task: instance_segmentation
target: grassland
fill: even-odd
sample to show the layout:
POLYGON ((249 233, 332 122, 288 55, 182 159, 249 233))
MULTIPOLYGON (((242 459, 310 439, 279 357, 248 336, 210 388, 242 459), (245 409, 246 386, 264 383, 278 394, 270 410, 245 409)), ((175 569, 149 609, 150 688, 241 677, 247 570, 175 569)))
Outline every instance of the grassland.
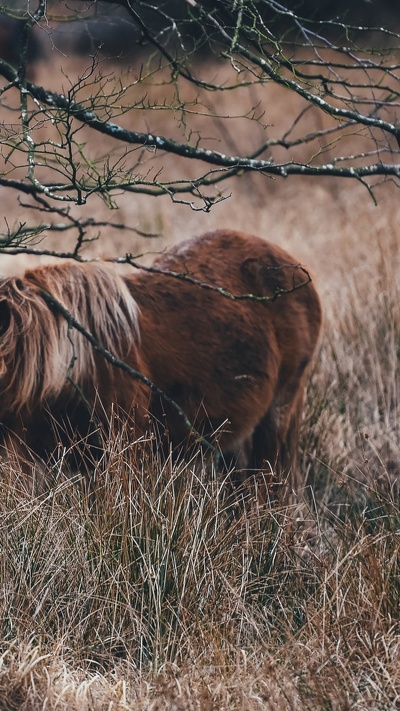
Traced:
MULTIPOLYGON (((122 436, 108 440, 106 474, 97 477, 97 506, 89 508, 79 483, 63 476, 61 461, 50 490, 38 497, 16 463, 3 463, 0 505, 0 710, 188 710, 397 709, 400 702, 400 511, 398 478, 400 466, 400 299, 399 192, 390 182, 377 188, 378 207, 360 184, 328 180, 319 183, 297 179, 275 182, 261 176, 245 176, 228 186, 233 195, 206 215, 167 201, 131 195, 123 199, 117 220, 164 236, 148 241, 113 230, 105 232, 95 248, 106 257, 128 251, 155 251, 195 233, 222 226, 240 228, 276 241, 313 269, 325 308, 324 333, 309 384, 301 440, 304 487, 294 505, 249 506, 246 510, 228 505, 224 481, 213 471, 188 460, 177 468, 153 458, 142 461, 134 444, 122 436)), ((1 256, 2 272, 20 269, 28 260, 1 256)), ((20 218, 21 210, 2 192, 9 205, 8 223, 20 218)), ((275 107, 276 122, 288 109, 283 98, 275 107)))

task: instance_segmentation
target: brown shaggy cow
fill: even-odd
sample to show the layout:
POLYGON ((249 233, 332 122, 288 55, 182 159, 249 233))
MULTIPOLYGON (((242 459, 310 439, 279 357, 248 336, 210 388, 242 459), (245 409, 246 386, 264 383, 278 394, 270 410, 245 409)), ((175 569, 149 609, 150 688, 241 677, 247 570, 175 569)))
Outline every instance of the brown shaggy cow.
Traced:
POLYGON ((159 258, 154 265, 155 272, 140 271, 128 276, 121 276, 111 268, 98 263, 65 263, 28 270, 22 278, 4 278, 0 284, 0 376, 1 380, 0 423, 21 449, 21 442, 41 457, 47 457, 54 443, 48 423, 50 413, 69 435, 76 429, 85 437, 91 426, 89 412, 93 407, 97 421, 105 421, 115 406, 133 421, 138 435, 148 427, 146 413, 149 408, 156 422, 166 423, 172 444, 178 447, 187 440, 188 432, 180 415, 158 395, 152 395, 145 384, 105 361, 74 328, 69 327, 63 315, 44 300, 43 291, 51 294, 109 351, 149 378, 182 408, 199 433, 212 440, 215 432, 224 458, 246 471, 272 469, 279 478, 291 469, 291 484, 297 485, 298 434, 307 372, 317 344, 321 323, 321 305, 314 286, 296 260, 274 244, 240 232, 221 230, 185 241, 159 258))
MULTIPOLYGON (((182 274, 221 288, 233 295, 253 294, 264 297, 281 297, 263 301, 229 299, 212 290, 156 273, 139 273, 128 280, 128 286, 139 307, 142 358, 149 366, 152 380, 178 403, 199 431, 207 437, 217 431, 222 453, 237 460, 239 468, 256 471, 271 466, 278 476, 291 468, 293 485, 298 485, 298 439, 307 371, 317 344, 321 326, 321 307, 317 291, 296 260, 277 246, 257 237, 234 231, 220 230, 181 243, 156 261, 153 267, 182 274)), ((152 411, 157 414, 166 411, 170 437, 175 445, 186 436, 182 421, 168 405, 153 396, 152 411)))

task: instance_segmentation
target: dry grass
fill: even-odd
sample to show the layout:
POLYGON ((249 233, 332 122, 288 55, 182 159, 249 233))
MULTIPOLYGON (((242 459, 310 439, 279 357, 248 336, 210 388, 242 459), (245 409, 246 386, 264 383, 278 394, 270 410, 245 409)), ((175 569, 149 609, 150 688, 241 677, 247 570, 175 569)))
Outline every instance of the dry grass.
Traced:
MULTIPOLYGON (((400 300, 399 296, 400 254, 397 237, 400 210, 397 192, 388 184, 379 189, 380 204, 376 208, 359 185, 294 180, 284 184, 249 176, 231 185, 235 199, 220 204, 208 216, 191 213, 188 208, 132 196, 124 201, 117 219, 144 228, 161 228, 166 237, 161 246, 216 226, 238 227, 274 239, 313 267, 325 306, 325 332, 309 388, 302 435, 302 464, 305 485, 297 504, 286 508, 278 502, 264 509, 234 507, 228 502, 224 483, 213 470, 190 461, 175 468, 151 458, 141 459, 135 444, 113 436, 108 443, 106 474, 98 474, 96 504, 89 507, 80 482, 68 480, 56 468, 49 492, 37 496, 16 465, 4 464, 0 505, 1 596, 0 609, 0 710, 123 709, 173 710, 394 709, 400 704, 400 566, 399 549, 400 509, 397 480, 400 466, 400 300)), ((118 235, 105 235, 98 249, 109 254, 140 249, 149 244, 118 235)), ((3 272, 15 269, 12 258, 1 257, 3 272)))
MULTIPOLYGON (((89 509, 79 484, 59 475, 47 495, 35 498, 15 472, 4 467, 1 508, 2 587, 0 694, 2 709, 166 708, 179 709, 393 708, 400 689, 398 616, 399 604, 398 536, 400 509, 383 459, 375 464, 373 481, 370 465, 350 467, 352 458, 341 452, 345 465, 339 472, 332 441, 332 458, 324 463, 324 481, 313 496, 307 491, 298 506, 241 509, 228 504, 224 484, 212 470, 199 470, 192 462, 174 468, 154 460, 138 461, 135 444, 113 439, 108 452, 107 474, 98 478, 96 504, 89 509), (363 481, 354 483, 361 470, 363 481)), ((315 422, 312 429, 314 451, 319 452, 319 439, 326 448, 325 418, 320 416, 320 391, 314 386, 307 417, 322 420, 320 437, 315 422)))

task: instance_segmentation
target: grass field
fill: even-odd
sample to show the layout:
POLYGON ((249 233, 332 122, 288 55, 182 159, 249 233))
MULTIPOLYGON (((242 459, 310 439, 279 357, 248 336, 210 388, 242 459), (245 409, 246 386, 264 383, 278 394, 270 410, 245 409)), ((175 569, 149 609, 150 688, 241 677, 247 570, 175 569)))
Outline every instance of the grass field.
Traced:
MULTIPOLYGON (((126 195, 112 219, 163 236, 149 240, 107 229, 94 248, 105 257, 127 252, 151 252, 215 227, 236 227, 275 241, 311 267, 324 304, 324 332, 309 384, 301 436, 303 485, 296 504, 241 508, 228 505, 224 481, 214 472, 188 461, 177 468, 153 458, 141 462, 134 445, 122 436, 109 438, 106 473, 97 480, 97 505, 90 509, 78 483, 62 476, 62 461, 50 492, 36 497, 18 465, 4 462, 0 506, 1 625, 0 630, 0 710, 133 710, 159 711, 289 709, 395 709, 400 705, 400 513, 398 478, 400 466, 400 252, 398 229, 400 214, 399 190, 390 182, 377 187, 378 206, 374 205, 366 190, 358 183, 296 179, 276 181, 249 174, 228 185, 233 197, 215 206, 208 215, 162 199, 126 195)), ((2 273, 22 269, 28 259, 0 256, 2 273)), ((21 209, 3 189, 2 198, 9 206, 8 223, 21 218, 21 209)), ((283 99, 275 108, 276 118, 288 108, 283 99)), ((26 207, 24 220, 35 214, 26 207)), ((104 205, 95 214, 106 216, 104 205)))

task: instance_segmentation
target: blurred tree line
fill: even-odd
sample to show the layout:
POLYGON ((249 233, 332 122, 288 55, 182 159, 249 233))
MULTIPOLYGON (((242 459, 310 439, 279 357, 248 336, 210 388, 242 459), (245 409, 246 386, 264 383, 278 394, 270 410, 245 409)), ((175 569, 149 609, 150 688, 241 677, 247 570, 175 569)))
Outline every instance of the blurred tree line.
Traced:
MULTIPOLYGON (((162 35, 162 42, 177 45, 177 34, 183 39, 186 49, 208 52, 214 33, 211 27, 202 28, 196 19, 192 0, 159 0, 131 3, 127 0, 114 0, 110 2, 95 0, 89 3, 73 0, 66 4, 61 0, 51 0, 48 4, 48 14, 60 17, 54 39, 61 51, 68 51, 78 54, 100 51, 103 55, 130 57, 147 43, 143 29, 132 18, 131 6, 149 32, 162 35)), ((303 31, 299 21, 322 23, 324 31, 330 38, 343 35, 347 25, 396 28, 400 19, 400 5, 392 0, 354 0, 350 3, 345 0, 287 0, 283 4, 272 0, 256 0, 251 4, 272 33, 286 33, 287 37, 293 39, 303 31)), ((33 11, 34 5, 27 6, 26 0, 6 0, 0 7, 0 56, 14 63, 18 61, 22 33, 27 14, 33 11)), ((246 12, 246 3, 240 0, 215 4, 207 0, 201 4, 208 13, 214 13, 229 24, 231 15, 240 7, 246 12)), ((30 62, 43 57, 43 37, 33 32, 28 43, 28 55, 30 62)))

